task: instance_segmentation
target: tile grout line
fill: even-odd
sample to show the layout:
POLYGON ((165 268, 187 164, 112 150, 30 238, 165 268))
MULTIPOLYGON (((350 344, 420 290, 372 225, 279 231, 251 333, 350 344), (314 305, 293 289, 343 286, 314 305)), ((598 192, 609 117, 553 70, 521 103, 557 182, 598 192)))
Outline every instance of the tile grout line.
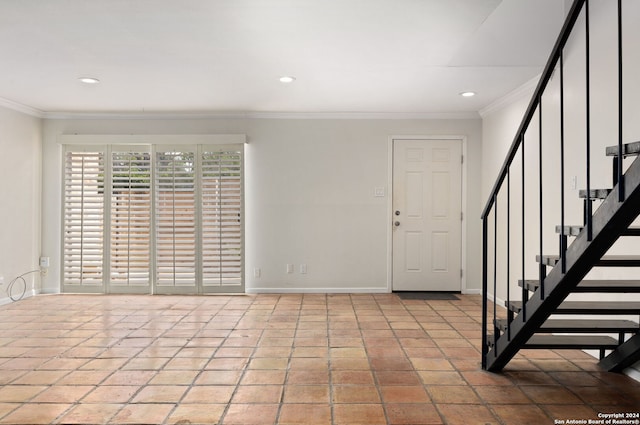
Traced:
MULTIPOLYGON (((190 391, 199 377, 205 369, 206 365, 195 375, 190 384, 186 386, 187 388, 179 399, 175 404, 169 411, 164 419, 163 423, 167 423, 167 422, 172 415, 178 408, 183 400, 190 391)), ((178 351, 167 362, 164 363, 163 367, 171 361, 171 359, 176 359, 175 355, 180 352, 178 351)), ((211 322, 217 313, 217 311, 207 322, 207 324, 211 322)), ((144 387, 148 387, 153 378, 148 380, 144 387)), ((211 356, 207 359, 210 361, 214 354, 216 350, 212 350, 211 356)), ((195 336, 202 332, 202 328, 199 331, 195 333, 193 337, 195 338, 195 336)), ((167 329, 160 335, 163 335, 167 333, 169 329, 167 329)), ((185 344, 185 348, 191 340, 191 339, 185 344)), ((158 336, 156 339, 160 338, 162 336, 158 336)), ((154 377, 158 375, 157 371, 154 377)), ((197 309, 196 307, 191 313, 197 309)), ((199 305, 200 307, 204 302, 199 305)), ((110 418, 111 420, 115 415, 110 418)), ((187 316, 184 316, 182 320, 187 316)), ((180 322, 179 320, 176 324, 180 322)))

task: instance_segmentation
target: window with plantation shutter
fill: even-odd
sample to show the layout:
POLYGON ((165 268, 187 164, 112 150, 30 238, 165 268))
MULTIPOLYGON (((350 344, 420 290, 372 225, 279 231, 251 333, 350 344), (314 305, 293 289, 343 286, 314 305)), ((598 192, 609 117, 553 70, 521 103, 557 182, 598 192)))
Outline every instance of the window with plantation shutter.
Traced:
POLYGON ((185 145, 146 145, 137 137, 138 144, 65 145, 64 160, 63 227, 63 292, 188 294, 244 291, 243 145, 239 144, 185 145))
POLYGON ((80 287, 99 287, 103 286, 104 224, 105 201, 104 178, 105 167, 104 160, 105 156, 103 150, 96 150, 86 151, 82 149, 72 150, 66 150, 64 159, 63 230, 63 264, 62 271, 65 284, 80 287))
POLYGON ((157 150, 155 156, 156 166, 155 211, 156 223, 155 227, 156 247, 156 285, 161 286, 196 286, 196 194, 195 151, 179 151, 157 150))
POLYGON ((201 197, 202 225, 202 278, 204 286, 240 286, 242 281, 242 151, 232 149, 220 151, 203 151, 202 156, 201 167, 202 181, 201 197))
POLYGON ((119 147, 117 152, 114 148, 111 155, 110 226, 110 278, 111 292, 123 291, 123 287, 144 286, 150 286, 151 198, 151 156, 148 149, 119 147))

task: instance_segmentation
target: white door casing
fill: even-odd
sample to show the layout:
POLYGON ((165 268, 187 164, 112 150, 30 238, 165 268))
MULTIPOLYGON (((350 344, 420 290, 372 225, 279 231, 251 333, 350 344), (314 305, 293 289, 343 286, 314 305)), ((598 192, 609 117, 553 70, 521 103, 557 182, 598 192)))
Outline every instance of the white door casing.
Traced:
POLYGON ((457 291, 461 290, 462 176, 462 141, 458 139, 447 140, 415 139, 393 139, 393 146, 392 259, 392 290, 397 291, 457 291))

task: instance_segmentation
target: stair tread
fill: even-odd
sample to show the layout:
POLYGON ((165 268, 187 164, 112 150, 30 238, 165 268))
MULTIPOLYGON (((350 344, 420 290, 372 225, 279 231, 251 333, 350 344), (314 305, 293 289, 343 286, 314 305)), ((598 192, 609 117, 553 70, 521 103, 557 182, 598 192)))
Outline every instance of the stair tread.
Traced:
MULTIPOLYGON (((564 225, 564 231, 562 231, 562 226, 556 224, 555 228, 555 232, 559 234, 563 234, 569 236, 578 236, 580 232, 584 229, 583 225, 564 225)), ((640 226, 631 226, 623 232, 620 236, 640 236, 640 226)))
MULTIPOLYGON (((640 154, 640 141, 635 142, 623 144, 623 148, 622 151, 624 156, 635 155, 640 154)), ((618 145, 615 145, 606 147, 606 156, 618 156, 618 145)))
MULTIPOLYGON (((640 266, 640 256, 634 255, 608 255, 603 257, 594 264, 594 266, 607 267, 636 267, 640 266)), ((549 266, 555 266, 560 259, 560 255, 542 255, 542 263, 549 266)), ((536 259, 537 262, 541 262, 541 257, 537 254, 536 259)))
POLYGON ((555 232, 559 234, 563 234, 569 236, 577 236, 583 230, 584 226, 582 225, 565 225, 564 227, 560 225, 556 225, 555 228, 555 232))
MULTIPOLYGON (((638 331, 640 325, 630 320, 621 320, 609 319, 605 320, 563 319, 548 319, 539 329, 540 332, 562 332, 585 333, 615 332, 626 331, 631 332, 638 331)), ((498 319, 496 325, 502 332, 506 331, 507 325, 507 319, 498 319)))
MULTIPOLYGON (((590 189, 589 192, 589 198, 592 199, 604 199, 610 194, 613 189, 609 188, 605 188, 603 189, 590 189)), ((586 198, 587 196, 587 190, 585 189, 581 189, 578 194, 579 198, 586 198)))
POLYGON ((629 228, 625 230, 622 234, 622 236, 640 236, 640 227, 638 226, 630 226, 629 228))
MULTIPOLYGON (((565 301, 553 312, 556 314, 640 314, 640 302, 636 301, 565 301)), ((519 312, 522 308, 522 301, 510 301, 507 306, 511 311, 519 312)))
POLYGON ((570 349, 579 348, 577 349, 615 348, 620 345, 618 341, 612 337, 599 335, 541 335, 535 334, 524 344, 524 348, 540 348, 570 349))
MULTIPOLYGON (((620 345, 618 341, 612 337, 599 335, 545 335, 535 334, 524 344, 522 348, 537 349, 598 349, 605 348, 612 349, 616 348, 620 345)), ((487 343, 491 348, 495 343, 495 335, 487 335, 487 343)))
MULTIPOLYGON (((582 280, 572 292, 585 292, 628 293, 640 293, 640 280, 582 280)), ((539 286, 539 280, 519 280, 518 283, 519 287, 524 287, 530 291, 535 292, 539 286)))

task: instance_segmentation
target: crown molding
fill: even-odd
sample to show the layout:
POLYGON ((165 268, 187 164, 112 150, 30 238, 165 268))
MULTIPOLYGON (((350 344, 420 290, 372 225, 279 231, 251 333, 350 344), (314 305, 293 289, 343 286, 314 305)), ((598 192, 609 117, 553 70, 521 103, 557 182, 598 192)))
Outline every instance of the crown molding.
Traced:
POLYGON ((186 112, 182 113, 178 112, 44 112, 44 118, 54 120, 154 120, 161 119, 165 120, 204 119, 210 119, 214 118, 223 119, 238 119, 247 118, 241 113, 218 113, 196 112, 186 112))
POLYGON ((103 134, 62 134, 57 137, 58 144, 65 145, 69 144, 76 145, 138 145, 161 144, 173 144, 178 145, 191 144, 224 145, 243 144, 247 143, 247 138, 246 134, 111 134, 107 135, 103 134))
POLYGON ((260 119, 343 119, 356 120, 360 119, 365 120, 425 120, 458 119, 479 119, 480 117, 478 113, 474 111, 472 112, 431 113, 421 112, 253 112, 245 114, 247 118, 260 119))
POLYGON ((480 115, 476 112, 430 113, 357 112, 193 112, 189 113, 159 112, 140 113, 112 112, 46 112, 42 113, 44 119, 72 120, 90 120, 94 119, 109 120, 154 120, 158 119, 171 120, 202 119, 297 119, 320 120, 324 119, 373 120, 432 120, 455 119, 465 120, 470 119, 479 119, 480 115))
POLYGON ((482 118, 506 107, 526 96, 531 96, 537 85, 542 74, 540 74, 530 80, 504 96, 498 99, 479 111, 479 114, 482 118))
POLYGON ((154 120, 161 119, 165 120, 208 119, 271 119, 346 120, 465 120, 481 118, 481 114, 475 111, 459 112, 272 112, 262 111, 240 112, 63 112, 47 112, 0 97, 0 106, 19 112, 39 118, 55 120, 154 120))
POLYGON ((45 113, 43 111, 21 104, 4 98, 0 98, 0 107, 2 107, 19 112, 32 116, 39 118, 44 118, 45 113))

